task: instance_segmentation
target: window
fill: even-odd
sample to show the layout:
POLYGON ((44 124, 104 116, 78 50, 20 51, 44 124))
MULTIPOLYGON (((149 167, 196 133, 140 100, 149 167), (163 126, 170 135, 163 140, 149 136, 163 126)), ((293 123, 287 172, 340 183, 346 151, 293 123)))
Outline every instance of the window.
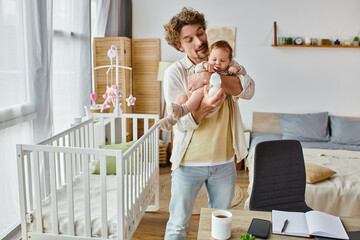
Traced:
POLYGON ((28 99, 28 95, 26 89, 26 80, 24 64, 24 49, 22 25, 22 18, 20 1, 14 0, 0 0, 0 53, 0 108, 10 107, 19 104, 27 103, 28 99))
POLYGON ((16 143, 31 143, 32 139, 31 131, 32 125, 28 118, 23 118, 23 116, 34 111, 33 107, 30 111, 23 111, 25 105, 29 105, 28 85, 26 76, 25 65, 23 20, 22 5, 22 1, 14 0, 0 0, 0 100, 0 149, 1 153, 0 162, 0 191, 2 196, 0 200, 0 239, 2 239, 18 225, 20 221, 19 217, 20 213, 19 205, 16 157, 16 143))

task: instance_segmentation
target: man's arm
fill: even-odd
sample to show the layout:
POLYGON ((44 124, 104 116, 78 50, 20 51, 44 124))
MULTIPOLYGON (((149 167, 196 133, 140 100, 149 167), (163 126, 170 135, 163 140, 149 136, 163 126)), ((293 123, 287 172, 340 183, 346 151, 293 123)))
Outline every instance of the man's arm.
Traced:
MULTIPOLYGON (((235 95, 235 96, 240 94, 243 89, 239 79, 237 76, 230 76, 220 75, 221 77, 222 82, 221 86, 226 94, 235 95)), ((190 91, 194 91, 199 88, 210 83, 209 82, 212 73, 206 72, 200 72, 192 75, 188 77, 188 87, 190 91)))
POLYGON ((221 88, 223 88, 224 92, 227 94, 234 96, 238 95, 242 92, 243 88, 238 76, 229 76, 221 75, 221 80, 222 80, 221 84, 221 88))

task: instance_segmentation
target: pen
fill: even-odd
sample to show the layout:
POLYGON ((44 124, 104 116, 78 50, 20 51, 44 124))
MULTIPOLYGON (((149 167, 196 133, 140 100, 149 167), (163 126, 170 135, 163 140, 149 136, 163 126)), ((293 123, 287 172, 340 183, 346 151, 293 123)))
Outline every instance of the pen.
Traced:
POLYGON ((281 230, 281 232, 282 234, 285 230, 289 221, 288 220, 287 218, 284 222, 283 226, 281 230))

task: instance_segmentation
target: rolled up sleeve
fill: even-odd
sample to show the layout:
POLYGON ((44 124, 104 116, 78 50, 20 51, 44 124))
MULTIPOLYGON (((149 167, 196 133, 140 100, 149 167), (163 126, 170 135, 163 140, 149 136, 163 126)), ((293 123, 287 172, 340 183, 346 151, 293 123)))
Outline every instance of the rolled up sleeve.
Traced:
MULTIPOLYGON (((186 91, 187 87, 182 79, 185 78, 186 80, 186 76, 182 76, 181 72, 179 71, 177 67, 172 65, 165 71, 164 78, 164 93, 165 99, 167 106, 167 110, 179 95, 183 95, 187 93, 186 91)), ((178 120, 175 126, 178 130, 183 132, 187 131, 191 131, 195 130, 199 126, 193 118, 191 112, 178 120)))
POLYGON ((252 78, 248 75, 247 74, 245 75, 237 75, 237 78, 238 76, 243 89, 239 95, 233 96, 232 97, 234 101, 238 101, 239 99, 240 98, 248 100, 252 98, 255 92, 255 83, 252 78))

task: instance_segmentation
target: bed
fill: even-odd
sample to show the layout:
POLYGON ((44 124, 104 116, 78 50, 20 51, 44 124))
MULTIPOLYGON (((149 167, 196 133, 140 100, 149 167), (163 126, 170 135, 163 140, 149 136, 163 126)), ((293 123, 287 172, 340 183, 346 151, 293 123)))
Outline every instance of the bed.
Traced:
MULTIPOLYGON (((357 141, 360 137, 360 117, 338 117, 325 115, 327 121, 322 125, 329 128, 326 136, 328 140, 321 139, 317 141, 300 141, 303 148, 304 159, 306 163, 310 163, 325 167, 337 172, 326 180, 311 184, 307 183, 306 186, 305 200, 308 206, 316 210, 339 216, 360 216, 360 145, 357 141), (340 141, 336 141, 337 134, 342 134, 341 131, 353 131, 350 137, 358 139, 350 144, 345 144, 340 141), (336 125, 337 120, 344 121, 351 121, 350 124, 358 124, 349 128, 344 124, 339 128, 340 125, 336 125)), ((249 154, 246 163, 249 170, 249 185, 248 190, 249 196, 245 204, 245 209, 248 209, 253 180, 253 172, 254 156, 256 144, 263 141, 278 140, 283 139, 285 135, 282 130, 287 131, 285 123, 281 126, 279 118, 284 116, 284 114, 274 113, 254 112, 249 154)), ((298 117, 298 114, 285 114, 285 116, 298 117)), ((292 128, 297 125, 290 124, 292 128)), ((290 137, 284 139, 292 139, 290 137)))
POLYGON ((158 115, 142 114, 124 114, 117 118, 112 113, 93 114, 90 118, 36 145, 17 145, 17 155, 21 219, 22 239, 131 239, 145 211, 156 211, 159 207, 159 154, 158 131, 154 126, 148 127, 158 119, 158 115), (125 151, 98 148, 106 143, 111 144, 120 142, 124 143, 130 138, 136 141, 125 151), (111 156, 116 163, 116 175, 107 175, 111 156), (100 174, 94 174, 94 168, 96 164, 100 167, 100 174), (140 131, 144 132, 143 136, 138 136, 140 131))

